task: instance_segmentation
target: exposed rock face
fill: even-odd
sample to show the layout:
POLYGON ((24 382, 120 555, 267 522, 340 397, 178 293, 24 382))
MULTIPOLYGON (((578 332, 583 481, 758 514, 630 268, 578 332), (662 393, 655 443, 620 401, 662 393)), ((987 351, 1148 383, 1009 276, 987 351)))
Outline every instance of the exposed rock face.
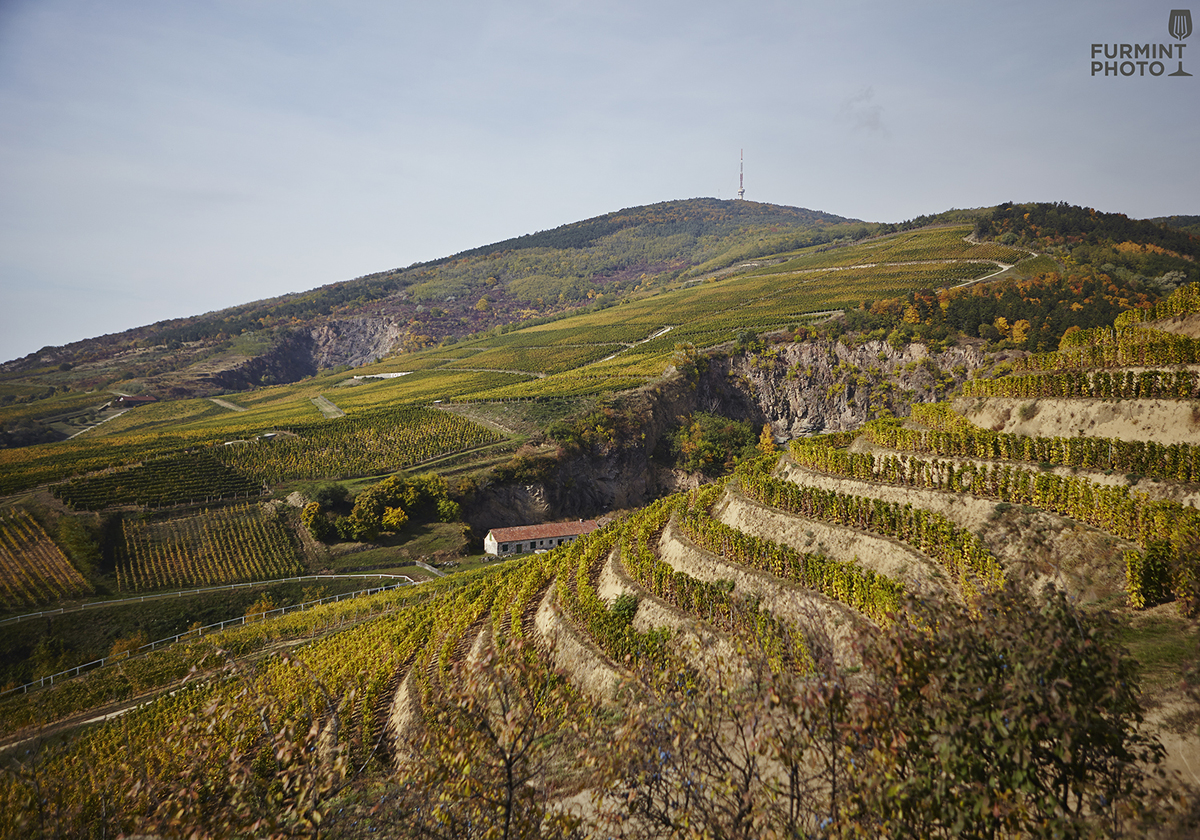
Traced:
POLYGON ((725 376, 736 383, 736 389, 748 394, 765 421, 770 424, 777 437, 790 438, 812 433, 850 430, 860 425, 884 407, 900 416, 908 415, 911 403, 943 400, 948 392, 986 362, 980 345, 966 344, 932 354, 923 344, 909 344, 898 350, 881 341, 870 341, 854 347, 826 340, 778 345, 764 354, 738 356, 728 360, 725 376))
POLYGON ((181 370, 164 373, 147 380, 147 387, 170 397, 202 396, 250 389, 261 385, 290 383, 316 374, 319 370, 345 365, 352 367, 370 363, 390 353, 401 334, 401 328, 394 320, 381 316, 357 316, 323 322, 313 326, 283 332, 275 338, 270 348, 256 356, 228 354, 203 360, 181 370))
POLYGON ((370 363, 389 354, 402 333, 402 329, 394 320, 385 317, 357 316, 317 324, 308 332, 312 342, 311 361, 314 368, 323 369, 346 365, 354 367, 370 363))
POLYGON ((264 384, 293 382, 315 374, 318 369, 313 365, 312 340, 302 333, 285 333, 277 338, 269 349, 257 356, 227 354, 203 360, 180 370, 168 372, 146 379, 147 390, 172 398, 184 398, 247 390, 264 384))
POLYGON ((693 411, 707 411, 758 425, 769 423, 777 437, 790 438, 814 432, 852 430, 884 407, 899 415, 908 415, 911 403, 943 399, 947 392, 987 362, 978 344, 963 344, 935 354, 919 343, 897 350, 878 340, 852 347, 831 340, 775 345, 761 354, 742 354, 701 359, 693 375, 670 374, 657 383, 622 397, 626 414, 637 418, 641 431, 619 445, 562 457, 553 478, 538 486, 494 486, 478 495, 468 515, 478 532, 500 524, 525 524, 569 517, 591 517, 606 511, 639 506, 686 483, 686 479, 654 463, 651 457, 660 440, 693 411))
POLYGON ((540 523, 566 516, 547 502, 547 488, 540 484, 516 484, 495 485, 477 493, 465 513, 465 518, 481 539, 491 528, 540 523))

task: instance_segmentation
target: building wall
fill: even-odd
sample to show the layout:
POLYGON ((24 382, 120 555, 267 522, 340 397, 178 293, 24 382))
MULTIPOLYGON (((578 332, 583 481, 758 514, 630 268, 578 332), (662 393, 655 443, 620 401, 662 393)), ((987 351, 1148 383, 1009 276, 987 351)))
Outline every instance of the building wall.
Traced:
POLYGON ((568 536, 533 540, 525 539, 520 541, 504 543, 498 543, 490 532, 484 539, 485 552, 497 556, 506 556, 542 550, 549 550, 574 541, 578 536, 568 536))

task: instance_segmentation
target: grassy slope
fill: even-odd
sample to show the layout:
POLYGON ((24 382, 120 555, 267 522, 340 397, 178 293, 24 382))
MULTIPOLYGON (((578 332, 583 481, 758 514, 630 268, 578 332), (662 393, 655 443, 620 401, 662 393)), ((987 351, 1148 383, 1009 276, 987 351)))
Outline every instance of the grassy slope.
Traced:
MULTIPOLYGON (((206 399, 173 401, 137 408, 67 443, 0 451, 0 471, 36 470, 36 483, 102 466, 139 460, 145 452, 238 438, 322 419, 311 399, 323 395, 349 415, 369 408, 400 403, 602 393, 643 383, 665 370, 678 343, 708 347, 732 340, 740 330, 766 331, 786 328, 816 313, 979 276, 981 263, 971 262, 977 252, 995 260, 995 245, 968 246, 962 239, 969 227, 899 233, 824 253, 815 248, 788 253, 787 273, 763 273, 754 266, 699 282, 677 281, 673 288, 640 291, 620 305, 554 322, 392 358, 348 372, 328 372, 296 384, 263 388, 222 398, 247 410, 234 412, 206 399), (360 383, 352 376, 413 370, 411 376, 360 383), (908 266, 915 254, 928 263, 908 266), (826 271, 832 259, 842 268, 826 271)), ((24 406, 0 410, 0 423, 28 412, 24 406)))

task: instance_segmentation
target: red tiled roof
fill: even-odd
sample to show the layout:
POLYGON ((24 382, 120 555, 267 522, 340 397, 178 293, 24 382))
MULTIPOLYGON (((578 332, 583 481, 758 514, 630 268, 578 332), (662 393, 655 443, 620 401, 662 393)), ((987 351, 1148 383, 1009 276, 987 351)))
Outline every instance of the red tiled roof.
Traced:
POLYGON ((499 543, 530 540, 551 539, 572 536, 578 536, 595 530, 598 526, 596 520, 576 520, 572 521, 490 529, 490 535, 499 543))

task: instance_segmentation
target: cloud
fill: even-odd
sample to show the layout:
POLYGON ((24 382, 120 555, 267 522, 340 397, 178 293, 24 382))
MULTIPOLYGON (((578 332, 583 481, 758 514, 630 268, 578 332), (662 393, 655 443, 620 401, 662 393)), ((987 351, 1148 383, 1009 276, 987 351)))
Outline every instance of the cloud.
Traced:
POLYGON ((864 132, 868 134, 885 137, 889 137, 889 132, 882 119, 883 106, 874 102, 874 92, 872 87, 868 87, 843 103, 841 111, 842 118, 851 125, 852 130, 864 132))

